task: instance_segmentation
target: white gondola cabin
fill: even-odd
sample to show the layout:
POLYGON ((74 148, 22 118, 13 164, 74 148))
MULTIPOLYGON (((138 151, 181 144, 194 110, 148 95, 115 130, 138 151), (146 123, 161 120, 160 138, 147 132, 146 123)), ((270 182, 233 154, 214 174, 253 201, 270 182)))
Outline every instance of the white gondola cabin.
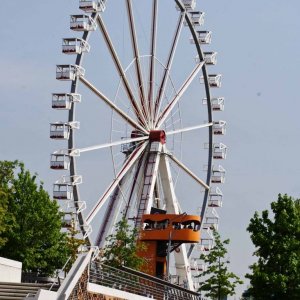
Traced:
MULTIPOLYGON (((213 143, 213 158, 216 159, 226 159, 227 151, 227 146, 225 144, 221 143, 213 143)), ((209 143, 205 143, 204 146, 205 149, 209 149, 209 143)))
MULTIPOLYGON (((200 26, 204 24, 204 20, 205 14, 204 12, 196 11, 191 11, 189 14, 193 25, 196 26, 200 26)), ((187 22, 185 21, 184 22, 184 23, 187 27, 187 22)))
POLYGON ((59 200, 72 200, 73 198, 73 185, 69 183, 55 183, 53 187, 53 198, 59 200))
POLYGON ((196 6, 196 0, 182 0, 182 2, 184 6, 187 10, 194 10, 196 6))
POLYGON ((84 76, 85 72, 85 70, 81 67, 77 65, 57 65, 56 68, 56 79, 61 80, 71 80, 71 81, 75 80, 77 76, 84 76))
POLYGON ((227 153, 227 146, 222 143, 214 143, 213 146, 213 158, 216 159, 226 159, 227 153))
MULTIPOLYGON (((210 44, 211 42, 212 36, 212 32, 210 31, 196 31, 198 43, 203 44, 210 44)), ((194 44, 195 44, 195 41, 193 37, 191 37, 190 40, 191 43, 194 44)))
MULTIPOLYGON (((217 61, 217 52, 203 52, 203 56, 204 60, 207 65, 216 65, 217 61)), ((197 64, 201 62, 200 61, 198 54, 195 58, 195 61, 197 64)))
POLYGON ((62 52, 65 54, 80 54, 84 52, 89 52, 90 50, 90 46, 85 40, 78 38, 63 38, 62 43, 62 52))
POLYGON ((211 182, 214 183, 224 183, 225 181, 225 169, 220 165, 216 167, 214 166, 213 165, 212 171, 211 182))
POLYGON ((105 9, 105 0, 89 1, 91 0, 80 0, 79 3, 79 8, 84 11, 88 13, 97 12, 103 12, 105 9))
POLYGON ((67 154, 56 152, 58 153, 55 153, 51 154, 50 167, 51 169, 58 170, 69 170, 70 162, 70 156, 67 154))
POLYGON ((66 212, 62 217, 61 222, 62 220, 62 227, 65 228, 75 228, 76 221, 74 215, 73 217, 73 213, 66 212))
POLYGON ((216 65, 217 61, 217 52, 205 52, 203 53, 205 62, 207 65, 216 65))
POLYGON ((208 203, 208 207, 222 207, 223 197, 223 195, 221 191, 217 186, 215 189, 211 189, 209 194, 208 203))
POLYGON ((210 251, 213 247, 213 239, 209 238, 206 239, 206 238, 202 239, 201 240, 201 250, 204 251, 210 251))
POLYGON ((69 123, 55 122, 57 123, 51 123, 50 126, 50 138, 55 139, 68 139, 69 137, 71 126, 69 123))
POLYGON ((95 22, 90 16, 86 15, 71 15, 70 18, 70 29, 74 30, 75 31, 92 31, 96 30, 97 26, 95 22))
POLYGON ((203 229, 207 229, 218 230, 219 218, 215 216, 213 217, 207 217, 205 218, 205 222, 203 224, 203 229))
POLYGON ((53 187, 53 197, 54 199, 67 200, 72 200, 73 192, 73 185, 77 185, 82 183, 82 176, 80 175, 75 175, 73 176, 63 176, 57 181, 55 183, 53 187))
POLYGON ((213 127, 213 134, 216 135, 224 135, 226 132, 226 121, 218 120, 220 121, 214 121, 213 124, 212 129, 213 127))
MULTIPOLYGON (((209 74, 208 77, 208 82, 209 86, 213 88, 217 88, 221 87, 222 77, 222 75, 220 74, 209 74)), ((205 83, 204 78, 202 75, 200 78, 200 82, 203 83, 205 83)))
POLYGON ((53 93, 52 96, 52 108, 55 109, 66 110, 70 110, 72 105, 72 102, 81 102, 81 96, 80 94, 70 93, 53 93))
MULTIPOLYGON (((224 111, 225 102, 225 98, 223 97, 220 97, 216 98, 211 98, 211 107, 213 111, 224 111)), ((206 105, 207 105, 207 100, 205 97, 202 101, 203 104, 206 105)))

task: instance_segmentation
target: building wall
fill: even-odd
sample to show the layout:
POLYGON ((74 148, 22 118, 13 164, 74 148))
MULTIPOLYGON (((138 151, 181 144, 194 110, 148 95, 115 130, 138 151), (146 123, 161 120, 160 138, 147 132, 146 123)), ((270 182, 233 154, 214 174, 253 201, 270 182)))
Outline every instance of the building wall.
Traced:
POLYGON ((21 262, 16 261, 0 257, 0 282, 13 282, 17 283, 21 282, 22 264, 21 262))

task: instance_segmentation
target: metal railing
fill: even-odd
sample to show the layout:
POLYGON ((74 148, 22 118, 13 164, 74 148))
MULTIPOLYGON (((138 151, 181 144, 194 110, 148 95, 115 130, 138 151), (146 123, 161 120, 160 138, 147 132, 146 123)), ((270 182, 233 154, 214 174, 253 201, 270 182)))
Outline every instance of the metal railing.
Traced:
POLYGON ((190 291, 162 280, 137 271, 126 268, 117 269, 97 262, 91 262, 89 274, 89 282, 138 295, 159 300, 202 300, 201 296, 198 293, 190 291))

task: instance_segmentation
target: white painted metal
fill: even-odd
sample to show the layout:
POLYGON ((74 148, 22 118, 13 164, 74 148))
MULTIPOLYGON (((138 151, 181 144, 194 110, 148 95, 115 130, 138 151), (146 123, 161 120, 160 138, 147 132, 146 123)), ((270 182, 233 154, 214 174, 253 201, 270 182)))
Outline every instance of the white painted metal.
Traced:
POLYGON ((215 187, 211 189, 209 193, 208 204, 209 207, 222 207, 222 205, 223 195, 221 191, 218 187, 215 187))
MULTIPOLYGON (((164 196, 164 200, 166 204, 166 210, 171 214, 177 214, 178 221, 185 216, 186 213, 181 214, 179 207, 178 202, 176 198, 174 186, 170 167, 169 158, 167 152, 166 146, 163 146, 163 153, 161 156, 159 168, 163 191, 164 196)), ((174 251, 176 274, 178 277, 180 285, 187 284, 189 289, 193 291, 193 284, 192 275, 190 267, 190 263, 187 255, 186 246, 182 245, 178 248, 179 252, 174 251)))
POLYGON ((154 187, 156 182, 158 170, 160 159, 160 155, 162 148, 162 144, 159 142, 152 142, 150 145, 149 153, 148 155, 146 169, 145 167, 144 181, 142 185, 142 191, 141 196, 139 200, 137 214, 135 224, 139 227, 141 219, 144 214, 149 214, 152 206, 153 206, 153 202, 154 198, 153 197, 154 187))
POLYGON ((226 132, 226 122, 222 120, 218 120, 220 121, 214 121, 213 124, 213 134, 216 135, 224 135, 226 132))
MULTIPOLYGON (((202 26, 204 24, 204 20, 205 14, 204 12, 196 11, 190 11, 189 14, 193 25, 196 26, 202 26)), ((188 26, 186 25, 188 25, 186 21, 185 20, 184 25, 188 26)))
MULTIPOLYGON (((76 175, 76 160, 80 153, 106 148, 117 148, 121 145, 134 145, 130 151, 123 151, 126 157, 124 164, 111 183, 80 226, 84 229, 84 239, 91 234, 91 223, 101 208, 113 193, 130 179, 131 172, 138 162, 142 161, 140 169, 137 173, 138 177, 133 185, 136 225, 139 226, 139 221, 144 213, 150 213, 151 207, 159 208, 156 199, 163 195, 163 199, 159 199, 168 213, 177 214, 179 219, 183 215, 176 197, 170 164, 171 160, 182 170, 209 192, 208 203, 209 210, 204 221, 204 234, 200 244, 203 249, 207 252, 213 242, 211 229, 218 227, 218 217, 214 212, 213 208, 222 206, 222 193, 216 188, 210 189, 210 184, 201 179, 178 159, 167 151, 166 145, 159 141, 151 141, 151 130, 159 130, 165 126, 182 96, 200 71, 206 74, 206 65, 216 65, 216 52, 203 52, 204 60, 200 62, 198 57, 197 64, 177 92, 169 76, 183 24, 188 25, 192 23, 194 28, 202 25, 204 21, 204 13, 195 11, 196 0, 181 0, 179 16, 166 64, 160 63, 163 68, 161 83, 154 80, 159 72, 154 67, 158 60, 155 56, 156 30, 156 17, 158 1, 153 0, 152 19, 152 30, 150 43, 153 69, 146 74, 153 75, 152 83, 143 82, 144 70, 139 66, 141 59, 139 54, 131 1, 127 0, 128 19, 134 55, 133 63, 135 67, 137 76, 134 88, 128 77, 127 69, 124 70, 109 33, 99 12, 104 11, 106 1, 100 0, 95 1, 79 0, 79 7, 84 11, 93 15, 72 15, 70 28, 76 31, 85 31, 82 39, 76 38, 63 39, 63 53, 78 55, 76 62, 80 65, 57 65, 56 78, 60 80, 72 80, 72 91, 76 90, 78 81, 91 91, 125 121, 129 129, 124 136, 129 136, 128 131, 133 133, 138 132, 133 138, 119 139, 112 139, 110 143, 55 152, 51 156, 51 168, 68 170, 73 168, 76 175), (91 49, 86 40, 88 35, 87 31, 95 30, 98 25, 120 78, 120 84, 131 105, 131 111, 136 115, 132 118, 84 77, 85 70, 81 66, 80 57, 91 49), (167 88, 168 80, 173 87, 174 94, 164 103, 168 91, 167 88), (156 95, 150 93, 151 86, 156 91, 156 95), (137 86, 140 91, 136 92, 137 86)), ((82 176, 64 176, 54 184, 54 199, 67 200, 68 205, 76 198, 78 193, 76 185, 82 182, 82 176)), ((185 245, 180 245, 178 253, 174 251, 176 270, 181 285, 186 283, 189 289, 193 290, 192 272, 185 245)), ((205 124, 167 130, 166 135, 180 134, 203 128, 217 135, 225 134, 226 128, 226 121, 210 121, 205 124)), ((53 94, 52 108, 70 110, 69 119, 75 109, 74 102, 80 102, 80 94, 53 94)), ((51 124, 51 137, 58 139, 69 139, 74 146, 72 130, 76 128, 77 122, 59 122, 51 124)), ((104 235, 108 234, 117 220, 123 199, 120 193, 112 204, 112 212, 109 225, 105 229, 104 235)), ((212 183, 222 183, 225 179, 225 170, 220 166, 212 169, 212 183)), ((226 146, 220 143, 213 145, 213 159, 226 158, 226 146)), ((196 31, 197 38, 199 44, 209 44, 211 40, 211 31, 196 31)), ((221 75, 217 74, 208 75, 208 87, 221 87, 221 75)), ((215 111, 224 110, 224 98, 211 98, 211 109, 215 111)), ((86 206, 85 201, 77 201, 73 207, 79 215, 86 206)), ((200 266, 196 265, 195 270, 199 271, 200 266)), ((207 90, 205 96, 210 97, 207 90)), ((195 43, 194 38, 190 42, 195 43)))
MULTIPOLYGON (((214 143, 213 146, 213 158, 216 159, 226 159, 227 153, 227 146, 225 144, 221 143, 214 143)), ((209 148, 209 144, 207 143, 205 143, 204 146, 205 149, 207 149, 209 148)))
POLYGON ((75 156, 79 156, 80 154, 81 153, 90 151, 97 150, 114 146, 132 143, 147 140, 148 138, 148 136, 145 136, 141 137, 123 140, 109 143, 87 147, 79 149, 75 149, 71 151, 71 155, 75 156))
POLYGON ((202 186, 206 189, 209 190, 210 187, 202 180, 196 175, 187 167, 181 162, 173 155, 169 153, 168 152, 169 157, 183 170, 192 178, 202 186))
POLYGON ((65 54, 80 54, 84 52, 89 52, 90 50, 90 46, 85 40, 78 38, 64 38, 62 44, 62 52, 65 54))
POLYGON ((84 76, 85 70, 81 67, 77 65, 57 65, 56 68, 56 79, 61 80, 67 81, 71 81, 75 80, 77 76, 84 76))
POLYGON ((209 127, 213 125, 213 123, 208 123, 206 124, 194 126, 183 128, 176 130, 166 132, 166 135, 170 135, 175 134, 186 132, 198 129, 209 127))
MULTIPOLYGON (((210 31, 197 31, 196 34, 197 32, 197 37, 198 43, 203 44, 210 44, 212 39, 212 32, 210 31)), ((195 39, 194 41, 193 37, 190 37, 190 43, 195 44, 195 39)))
MULTIPOLYGON (((208 80, 209 86, 213 88, 217 88, 221 87, 222 75, 220 74, 209 74, 208 76, 208 80)), ((204 78, 202 75, 200 78, 200 82, 203 83, 204 83, 204 78)))
POLYGON ((65 123, 61 122, 57 122, 55 123, 51 123, 50 126, 50 138, 55 139, 67 139, 69 138, 70 130, 77 129, 81 128, 79 122, 69 122, 65 123))
MULTIPOLYGON (((217 98, 211 98, 211 106, 213 111, 224 111, 225 101, 224 97, 219 97, 217 98)), ((203 104, 206 105, 207 105, 207 100, 205 97, 202 101, 203 104)))
POLYGON ((224 183, 225 181, 225 169, 220 165, 216 166, 213 166, 212 169, 212 175, 211 182, 214 183, 224 183))
POLYGON ((70 157, 69 155, 62 152, 62 151, 58 151, 51 154, 50 167, 51 169, 60 170, 69 170, 70 162, 70 157))
POLYGON ((80 77, 80 81, 85 84, 85 86, 95 93, 96 95, 108 105, 126 121, 135 128, 140 130, 145 133, 149 133, 148 132, 146 129, 131 118, 124 112, 119 108, 107 97, 94 86, 86 79, 84 77, 80 77))
POLYGON ((184 93, 188 88, 190 84, 191 84, 193 80, 202 68, 204 63, 205 62, 202 62, 198 64, 191 73, 186 80, 182 85, 176 95, 171 101, 168 105, 165 110, 163 110, 158 119, 156 127, 159 128, 160 128, 167 118, 170 113, 173 109, 184 93))
POLYGON ((104 11, 106 7, 105 4, 106 0, 96 0, 92 1, 88 0, 79 0, 79 8, 84 11, 88 13, 97 12, 102 12, 104 11))
POLYGON ((80 94, 70 93, 53 93, 52 96, 52 108, 60 110, 70 110, 73 102, 81 102, 81 96, 80 94))
POLYGON ((124 164, 123 168, 120 171, 114 180, 107 189, 101 197, 97 202, 91 211, 88 215, 86 219, 86 224, 90 224, 93 219, 116 187, 119 183, 120 181, 132 167, 137 160, 143 152, 145 149, 148 143, 144 143, 135 151, 129 156, 124 164))
MULTIPOLYGON (((183 6, 184 4, 185 9, 190 10, 194 10, 196 6, 196 0, 182 0, 183 6)), ((176 7, 179 11, 179 7, 177 6, 176 7)))
POLYGON ((75 31, 92 31, 96 30, 97 26, 95 22, 90 16, 86 15, 71 15, 70 18, 70 29, 74 30, 75 31))

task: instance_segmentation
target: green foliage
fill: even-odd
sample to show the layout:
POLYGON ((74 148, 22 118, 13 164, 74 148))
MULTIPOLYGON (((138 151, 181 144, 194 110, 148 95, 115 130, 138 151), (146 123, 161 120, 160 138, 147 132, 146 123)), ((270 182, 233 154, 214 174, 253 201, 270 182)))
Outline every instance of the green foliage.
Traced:
POLYGON ((207 255, 201 253, 200 258, 207 266, 207 270, 201 273, 198 277, 204 277, 204 280, 200 284, 199 292, 204 292, 206 296, 215 299, 222 299, 228 295, 233 295, 236 285, 244 283, 233 273, 228 271, 227 265, 230 261, 226 261, 225 257, 227 253, 225 246, 229 244, 229 239, 224 240, 223 243, 220 239, 220 236, 217 231, 214 231, 215 246, 211 250, 207 255))
POLYGON ((0 256, 21 261, 23 264, 23 271, 28 272, 36 272, 42 274, 49 275, 53 274, 55 270, 63 265, 67 258, 66 235, 60 232, 61 226, 61 216, 57 202, 51 200, 48 194, 43 188, 42 183, 36 183, 36 175, 32 176, 28 170, 25 170, 23 163, 2 161, 0 162, 1 194, 1 206, 6 212, 7 216, 4 221, 5 225, 5 230, 1 229, 1 240, 5 242, 0 245, 0 256))
POLYGON ((76 229, 75 223, 75 219, 73 217, 72 221, 72 225, 69 229, 68 227, 67 240, 67 244, 66 244, 70 258, 70 259, 66 267, 66 271, 68 272, 71 268, 73 264, 77 258, 78 253, 78 249, 82 246, 86 246, 86 241, 83 239, 78 238, 78 233, 79 235, 80 231, 76 229))
POLYGON ((250 293, 256 300, 279 299, 293 300, 300 299, 300 207, 299 200, 295 200, 287 195, 283 196, 279 194, 277 201, 271 203, 271 208, 274 215, 270 218, 269 211, 265 210, 261 215, 256 212, 251 220, 248 229, 251 239, 256 248, 254 255, 258 257, 258 261, 250 266, 252 273, 245 276, 250 279, 251 284, 250 293))
POLYGON ((102 258, 105 263, 113 267, 125 266, 133 269, 140 270, 146 266, 147 262, 145 258, 139 256, 138 253, 142 253, 145 249, 145 245, 142 243, 137 243, 137 235, 138 233, 137 228, 131 228, 126 219, 124 218, 115 225, 116 231, 115 233, 110 235, 106 238, 107 244, 102 250, 102 258))
POLYGON ((8 211, 8 197, 11 184, 14 177, 14 170, 18 163, 17 161, 12 162, 6 161, 0 161, 0 248, 4 246, 7 241, 7 237, 4 236, 4 233, 12 230, 12 226, 15 220, 13 215, 8 211))

